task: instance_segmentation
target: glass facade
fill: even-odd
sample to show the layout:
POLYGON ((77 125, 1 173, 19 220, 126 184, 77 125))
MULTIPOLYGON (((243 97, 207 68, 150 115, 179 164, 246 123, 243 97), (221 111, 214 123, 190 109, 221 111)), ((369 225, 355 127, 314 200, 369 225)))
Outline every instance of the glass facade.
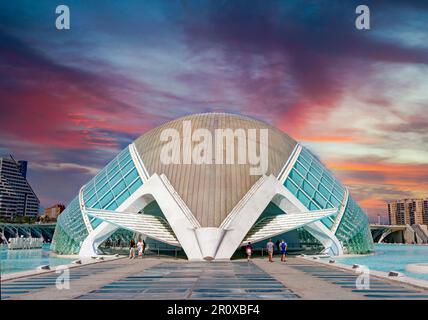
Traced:
POLYGON ((75 197, 61 214, 59 215, 52 242, 51 248, 56 252, 62 254, 76 254, 79 252, 81 245, 88 234, 86 226, 83 219, 82 213, 80 209, 79 198, 75 197))
POLYGON ((341 242, 344 248, 347 253, 366 253, 374 250, 374 245, 369 226, 369 221, 367 216, 364 212, 353 199, 349 197, 343 216, 336 232, 336 236, 341 242))
MULTIPOLYGON (((324 167, 319 160, 306 149, 303 147, 293 167, 283 185, 309 210, 317 210, 329 208, 338 208, 338 212, 342 209, 342 205, 345 195, 345 189, 329 170, 324 167)), ((339 226, 336 231, 336 236, 342 243, 345 250, 349 253, 362 253, 374 250, 372 237, 370 233, 368 218, 366 214, 361 210, 353 199, 349 195, 349 199, 339 226)), ((338 214, 321 220, 324 225, 331 230, 338 214)))
MULTIPOLYGON (((139 188, 143 184, 132 159, 128 147, 117 156, 89 182, 83 188, 83 199, 86 208, 91 208, 111 210, 115 210, 139 188)), ((59 217, 57 223, 52 243, 52 249, 57 252, 63 254, 73 254, 78 253, 83 242, 87 236, 88 232, 83 219, 79 203, 79 198, 77 195, 70 203, 59 217)), ((91 225, 94 229, 103 221, 93 217, 89 217, 91 225)))
MULTIPOLYGON (((142 185, 142 181, 139 175, 129 152, 129 148, 126 148, 91 180, 83 187, 83 198, 85 205, 85 207, 90 208, 112 210, 116 209, 135 191, 142 185)), ((96 218, 91 218, 91 224, 94 229, 100 224, 101 220, 96 218)))
MULTIPOLYGON (((296 196, 298 200, 310 210, 317 210, 331 208, 341 208, 343 199, 345 194, 345 189, 329 170, 326 169, 317 158, 303 147, 298 157, 284 184, 285 187, 296 196)), ((331 229, 337 216, 331 216, 321 220, 324 225, 331 229)))

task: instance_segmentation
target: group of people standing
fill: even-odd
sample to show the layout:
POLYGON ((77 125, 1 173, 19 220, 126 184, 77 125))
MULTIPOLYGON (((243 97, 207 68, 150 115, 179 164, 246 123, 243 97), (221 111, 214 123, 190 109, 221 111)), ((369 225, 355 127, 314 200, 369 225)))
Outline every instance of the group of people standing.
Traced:
MULTIPOLYGON (((285 262, 287 251, 288 244, 282 239, 280 243, 277 239, 276 246, 278 251, 280 251, 281 255, 281 262, 285 262)), ((269 262, 273 262, 273 256, 275 245, 272 241, 272 239, 269 239, 268 244, 267 242, 266 247, 268 254, 268 260, 269 262)), ((253 250, 251 243, 249 241, 246 247, 247 261, 250 261, 253 250)))
POLYGON ((135 249, 137 249, 138 254, 139 255, 137 256, 142 258, 144 254, 145 244, 144 239, 143 241, 140 237, 139 240, 137 244, 136 244, 134 239, 131 239, 130 244, 129 253, 129 257, 130 259, 134 259, 137 258, 135 253, 135 249))

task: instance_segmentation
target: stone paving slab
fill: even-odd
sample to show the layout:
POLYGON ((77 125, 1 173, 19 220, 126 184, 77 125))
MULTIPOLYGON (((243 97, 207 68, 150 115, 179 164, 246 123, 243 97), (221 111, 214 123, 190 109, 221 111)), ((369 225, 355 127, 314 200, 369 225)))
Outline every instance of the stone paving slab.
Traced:
POLYGON ((305 299, 392 299, 426 299, 428 295, 428 291, 417 287, 383 279, 374 276, 370 276, 370 288, 363 290, 358 290, 355 282, 358 276, 355 272, 348 270, 344 270, 333 266, 322 264, 305 259, 296 257, 294 258, 288 258, 287 262, 283 263, 278 260, 272 263, 262 259, 255 259, 254 263, 296 292, 297 292, 305 299))
POLYGON ((236 262, 207 262, 163 263, 150 268, 139 274, 123 278, 77 298, 80 299, 121 299, 125 296, 130 299, 209 299, 214 300, 219 299, 223 300, 238 299, 296 299, 300 297, 252 263, 236 262))
POLYGON ((55 285, 58 274, 52 273, 2 282, 1 299, 4 300, 8 299, 21 300, 36 300, 71 299, 96 289, 105 284, 120 278, 124 276, 133 274, 160 263, 161 259, 151 258, 140 260, 121 259, 77 267, 70 269, 70 289, 58 290, 55 285), (18 294, 11 294, 10 292, 20 288, 24 289, 18 294), (39 283, 43 283, 43 285, 36 286, 39 283), (5 287, 7 291, 4 291, 5 287))
POLYGON ((256 258, 250 262, 244 261, 209 262, 190 262, 185 260, 161 257, 157 258, 147 257, 143 259, 119 259, 70 269, 70 290, 58 290, 55 285, 58 274, 50 273, 21 278, 2 282, 1 299, 63 299, 100 300, 165 300, 170 299, 187 300, 242 300, 249 299, 253 300, 266 299, 272 300, 309 299, 428 299, 428 291, 420 288, 374 277, 370 277, 370 289, 356 289, 355 282, 358 275, 352 271, 299 258, 288 258, 284 264, 277 259, 271 264, 266 259, 256 258))

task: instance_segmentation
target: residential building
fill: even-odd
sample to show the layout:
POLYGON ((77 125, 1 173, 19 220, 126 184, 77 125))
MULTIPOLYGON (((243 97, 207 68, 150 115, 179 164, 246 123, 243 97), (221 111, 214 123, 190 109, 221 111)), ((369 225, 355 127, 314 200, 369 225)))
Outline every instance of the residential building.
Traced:
POLYGON ((0 157, 0 217, 8 219, 12 219, 19 216, 38 216, 40 202, 26 178, 27 168, 27 161, 16 162, 12 157, 0 157))

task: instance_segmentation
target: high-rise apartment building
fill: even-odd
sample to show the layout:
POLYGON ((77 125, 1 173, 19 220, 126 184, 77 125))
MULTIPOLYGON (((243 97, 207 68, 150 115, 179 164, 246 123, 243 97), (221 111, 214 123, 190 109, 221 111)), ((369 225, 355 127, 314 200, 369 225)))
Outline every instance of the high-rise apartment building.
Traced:
POLYGON ((395 225, 403 225, 407 224, 411 225, 416 224, 424 224, 428 225, 428 198, 424 199, 405 199, 393 201, 388 203, 388 213, 390 224, 395 225))
POLYGON ((45 208, 44 212, 44 216, 52 220, 56 220, 61 213, 65 208, 64 204, 56 204, 48 208, 45 208))
POLYGON ((26 179, 27 165, 27 161, 16 161, 12 158, 4 157, 0 157, 0 217, 12 219, 17 216, 37 216, 39 209, 39 200, 26 179))

